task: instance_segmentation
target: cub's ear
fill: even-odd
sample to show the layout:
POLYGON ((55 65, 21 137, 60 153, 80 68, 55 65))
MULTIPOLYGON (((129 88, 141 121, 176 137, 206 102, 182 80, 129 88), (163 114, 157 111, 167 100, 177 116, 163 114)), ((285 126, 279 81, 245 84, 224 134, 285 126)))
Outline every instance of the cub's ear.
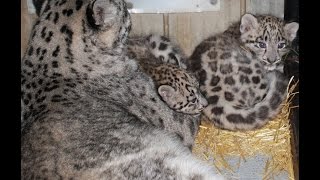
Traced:
POLYGON ((92 16, 94 20, 94 24, 97 26, 103 27, 107 27, 111 26, 116 22, 117 18, 117 7, 108 0, 97 0, 93 2, 92 7, 92 16))
POLYGON ((171 97, 173 96, 175 91, 174 90, 171 86, 166 85, 162 85, 158 88, 158 92, 159 94, 165 102, 169 102, 171 97))
POLYGON ((250 14, 246 14, 242 16, 241 20, 240 31, 242 34, 254 29, 256 29, 258 26, 258 22, 257 18, 250 14))
POLYGON ((285 34, 287 37, 289 41, 293 41, 296 36, 296 34, 299 28, 299 24, 295 22, 293 22, 285 24, 284 29, 285 34))
POLYGON ((35 8, 36 12, 37 15, 40 16, 40 13, 43 5, 45 1, 46 0, 33 0, 32 2, 35 8))

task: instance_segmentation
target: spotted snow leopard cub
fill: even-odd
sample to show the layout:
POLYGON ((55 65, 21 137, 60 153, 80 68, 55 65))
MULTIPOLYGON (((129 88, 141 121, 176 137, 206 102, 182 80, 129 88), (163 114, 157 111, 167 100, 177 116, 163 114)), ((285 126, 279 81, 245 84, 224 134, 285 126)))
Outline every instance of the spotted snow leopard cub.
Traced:
POLYGON ((139 67, 153 79, 156 85, 159 94, 164 102, 166 102, 170 108, 182 113, 195 114, 200 114, 203 109, 207 106, 207 101, 199 91, 199 83, 192 73, 185 70, 186 66, 185 61, 186 58, 178 46, 172 44, 169 39, 163 36, 153 35, 141 36, 129 37, 128 42, 127 50, 130 58, 134 58, 139 63, 139 67))
POLYGON ((175 112, 166 105, 157 94, 152 79, 138 69, 136 61, 127 57, 123 50, 131 25, 130 15, 123 0, 34 0, 36 11, 39 16, 31 32, 29 43, 25 54, 21 61, 21 96, 23 105, 21 125, 21 179, 197 179, 223 179, 212 171, 212 169, 195 158, 190 151, 196 134, 198 130, 199 119, 189 114, 175 112))
POLYGON ((256 16, 249 14, 245 14, 241 19, 241 21, 232 25, 224 32, 208 38, 199 44, 195 49, 191 57, 188 65, 193 72, 199 73, 200 81, 200 89, 208 101, 209 105, 205 108, 203 112, 206 117, 217 126, 225 129, 234 130, 251 130, 262 126, 279 112, 280 106, 286 95, 286 89, 288 82, 287 78, 283 75, 283 65, 282 56, 289 51, 290 45, 296 36, 299 24, 294 22, 286 23, 281 19, 271 16, 256 16))

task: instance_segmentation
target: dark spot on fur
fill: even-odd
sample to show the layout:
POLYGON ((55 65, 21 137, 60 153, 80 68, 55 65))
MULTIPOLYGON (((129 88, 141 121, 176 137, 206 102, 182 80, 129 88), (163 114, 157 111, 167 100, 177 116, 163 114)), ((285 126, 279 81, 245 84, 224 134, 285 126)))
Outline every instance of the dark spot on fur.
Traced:
POLYGON ((36 102, 39 103, 43 102, 46 98, 46 96, 42 96, 42 97, 37 99, 36 102))
POLYGON ((220 120, 221 119, 215 118, 210 119, 214 122, 213 123, 219 127, 223 126, 222 125, 222 124, 220 120))
POLYGON ((71 9, 64 9, 62 12, 62 14, 69 17, 69 16, 73 14, 73 10, 71 9))
POLYGON ((52 61, 52 67, 54 68, 58 68, 59 66, 58 67, 58 62, 56 61, 52 61))
POLYGON ((252 69, 250 68, 241 66, 241 68, 240 66, 238 70, 243 72, 247 74, 252 74, 252 69))
POLYGON ((212 113, 216 115, 221 115, 223 112, 223 107, 213 107, 212 109, 212 113))
POLYGON ((50 19, 52 12, 49 12, 45 19, 47 20, 51 20, 50 19))
POLYGON ((231 93, 227 91, 224 93, 224 95, 226 100, 229 101, 233 101, 234 99, 234 95, 231 93))
POLYGON ((155 49, 156 45, 156 42, 154 40, 151 44, 152 49, 155 49))
POLYGON ((42 55, 45 55, 47 52, 47 50, 45 49, 42 50, 42 55))
POLYGON ((241 75, 240 76, 240 81, 243 85, 245 83, 249 84, 250 82, 249 78, 247 77, 249 76, 241 75))
POLYGON ((29 104, 29 100, 25 99, 23 101, 25 105, 28 105, 29 104))
POLYGON ((220 77, 218 76, 212 76, 212 78, 210 84, 211 86, 215 86, 219 83, 220 79, 220 77))
POLYGON ((43 80, 41 79, 40 80, 39 78, 38 83, 40 86, 43 82, 43 80))
POLYGON ((231 63, 227 63, 229 64, 222 64, 220 67, 220 72, 223 74, 227 74, 232 72, 232 67, 233 67, 231 63))
POLYGON ((58 45, 55 49, 52 54, 52 56, 57 57, 60 51, 60 46, 58 45))
POLYGON ((30 60, 26 59, 28 60, 25 60, 24 64, 31 68, 33 67, 33 65, 30 60))
POLYGON ((53 90, 58 88, 60 86, 56 85, 54 85, 50 87, 45 87, 44 91, 49 92, 53 90))
POLYGON ((36 54, 39 55, 40 53, 41 48, 39 46, 36 50, 36 54))
POLYGON ((215 51, 212 51, 208 52, 208 57, 211 59, 215 59, 216 58, 218 53, 215 51))
POLYGON ((207 77, 205 70, 201 70, 199 73, 199 81, 201 85, 204 85, 204 83, 207 77))
POLYGON ((263 106, 259 108, 258 113, 258 118, 262 119, 260 120, 265 120, 268 116, 269 112, 269 108, 267 106, 263 106))
POLYGON ((49 31, 48 35, 45 40, 47 43, 51 41, 53 34, 53 32, 51 31, 49 31))
POLYGON ((170 42, 170 41, 167 37, 161 36, 160 37, 161 40, 166 42, 170 42))
POLYGON ((77 11, 82 7, 83 3, 83 1, 81 0, 76 0, 76 9, 77 11))
POLYGON ((254 84, 258 84, 260 81, 260 77, 258 76, 254 76, 252 77, 252 81, 254 84))
POLYGON ((59 7, 60 6, 66 3, 67 1, 68 0, 63 0, 59 3, 59 7))
POLYGON ((226 59, 231 57, 231 53, 227 52, 228 53, 224 53, 220 55, 221 60, 222 59, 226 59))
POLYGON ((48 2, 45 9, 44 9, 43 13, 45 13, 51 9, 51 7, 49 3, 50 2, 48 2))
POLYGON ((216 72, 217 70, 217 61, 213 61, 215 62, 209 62, 209 66, 213 72, 216 72))
POLYGON ((219 100, 219 96, 215 95, 213 96, 209 96, 211 97, 207 98, 208 104, 212 104, 213 105, 217 104, 218 100, 219 100))
POLYGON ((217 86, 213 88, 210 90, 213 92, 218 92, 222 90, 223 89, 219 86, 217 86))
POLYGON ((265 84, 260 84, 262 85, 258 88, 262 89, 266 89, 267 85, 265 84))
POLYGON ((247 98, 247 92, 246 91, 242 91, 241 94, 242 98, 245 99, 247 98))
POLYGON ((235 83, 235 81, 232 76, 227 76, 224 81, 224 83, 230 85, 234 85, 235 83))
POLYGON ((256 118, 256 114, 257 113, 253 112, 251 113, 246 117, 246 121, 247 123, 251 123, 255 122, 256 118))
POLYGON ((168 45, 164 43, 160 43, 159 48, 159 50, 165 50, 166 49, 168 45))
POLYGON ((57 12, 56 11, 55 16, 53 22, 56 24, 58 21, 59 17, 59 13, 57 12))
POLYGON ((229 122, 234 123, 244 123, 245 121, 245 120, 241 114, 230 114, 226 116, 226 118, 229 122))
POLYGON ((189 66, 191 71, 196 72, 201 70, 201 58, 202 54, 208 51, 211 47, 211 43, 204 41, 198 45, 195 49, 193 53, 190 58, 190 62, 189 66))
POLYGON ((33 54, 33 50, 34 50, 32 46, 30 46, 28 53, 29 57, 30 56, 33 54))

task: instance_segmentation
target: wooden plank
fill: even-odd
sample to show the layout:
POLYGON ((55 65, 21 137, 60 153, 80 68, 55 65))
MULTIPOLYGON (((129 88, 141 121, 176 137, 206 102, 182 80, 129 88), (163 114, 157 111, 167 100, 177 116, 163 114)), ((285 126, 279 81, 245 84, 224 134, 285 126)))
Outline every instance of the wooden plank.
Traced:
POLYGON ((221 32, 227 28, 231 23, 240 19, 240 0, 225 0, 221 2, 220 11, 209 12, 193 13, 189 13, 169 14, 169 34, 170 38, 175 39, 188 56, 191 54, 195 47, 197 45, 203 40, 211 35, 216 33, 221 32))
POLYGON ((248 13, 259 14, 267 14, 275 16, 282 18, 284 17, 284 0, 246 0, 246 10, 248 13))
POLYGON ((146 35, 152 33, 157 34, 164 35, 163 16, 162 14, 131 14, 132 22, 132 28, 131 35, 146 35))

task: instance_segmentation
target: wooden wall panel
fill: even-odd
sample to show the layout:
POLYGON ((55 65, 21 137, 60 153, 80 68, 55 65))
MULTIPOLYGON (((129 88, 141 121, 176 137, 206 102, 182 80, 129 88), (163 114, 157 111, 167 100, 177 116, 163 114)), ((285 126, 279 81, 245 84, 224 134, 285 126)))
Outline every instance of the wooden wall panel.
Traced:
POLYGON ((152 33, 163 35, 164 33, 163 19, 163 15, 161 14, 131 14, 132 22, 132 28, 131 35, 144 35, 152 33))
POLYGON ((231 23, 240 19, 240 0, 222 0, 221 3, 220 11, 210 12, 193 13, 189 13, 169 14, 169 36, 177 41, 180 45, 185 51, 187 55, 190 55, 197 44, 199 44, 201 41, 209 36, 222 31, 226 29, 231 23))
POLYGON ((259 14, 268 14, 276 16, 282 18, 284 17, 284 0, 246 0, 246 10, 248 13, 259 14))

